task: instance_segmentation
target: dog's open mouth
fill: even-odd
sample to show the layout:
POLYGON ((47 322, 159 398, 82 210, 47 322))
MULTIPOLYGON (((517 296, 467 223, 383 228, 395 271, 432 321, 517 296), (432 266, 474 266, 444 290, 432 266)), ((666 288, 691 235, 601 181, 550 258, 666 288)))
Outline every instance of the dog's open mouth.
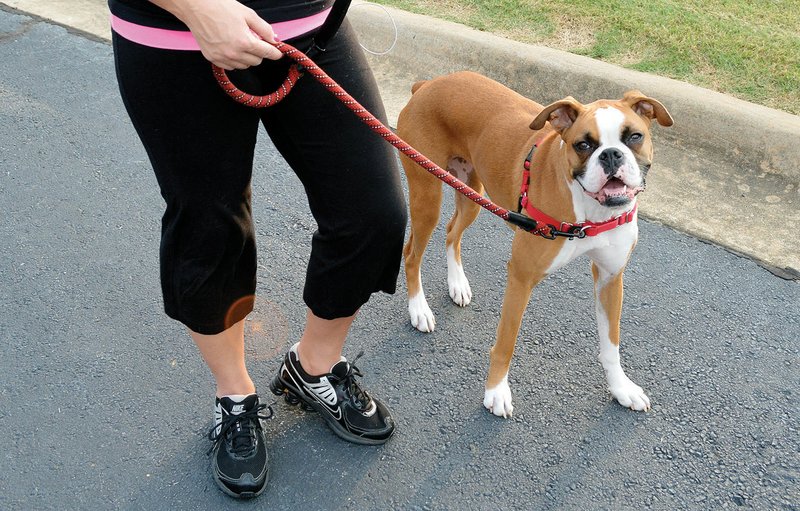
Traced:
POLYGON ((614 206, 623 205, 629 202, 640 192, 644 190, 644 186, 634 187, 629 187, 621 180, 617 178, 610 178, 607 182, 598 192, 593 192, 585 191, 586 194, 596 200, 602 205, 614 206))

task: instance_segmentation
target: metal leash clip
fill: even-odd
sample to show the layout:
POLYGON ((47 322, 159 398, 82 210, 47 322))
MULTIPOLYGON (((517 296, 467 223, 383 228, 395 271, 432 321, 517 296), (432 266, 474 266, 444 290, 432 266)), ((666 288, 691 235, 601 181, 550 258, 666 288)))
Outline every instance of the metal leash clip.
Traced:
POLYGON ((571 225, 567 230, 562 230, 556 229, 554 225, 549 225, 551 237, 548 239, 555 239, 555 237, 565 237, 571 240, 576 239, 582 239, 586 237, 585 227, 578 225, 571 225))

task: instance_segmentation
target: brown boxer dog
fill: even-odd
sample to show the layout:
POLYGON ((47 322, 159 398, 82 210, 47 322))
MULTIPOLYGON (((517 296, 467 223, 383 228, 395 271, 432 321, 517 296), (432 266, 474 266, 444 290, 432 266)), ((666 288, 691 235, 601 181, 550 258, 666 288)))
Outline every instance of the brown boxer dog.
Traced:
MULTIPOLYGON (((524 311, 535 286, 548 275, 584 253, 592 262, 601 361, 612 396, 622 405, 641 412, 650 409, 649 397, 623 371, 619 356, 620 324, 623 290, 623 272, 638 237, 635 197, 643 190, 654 152, 649 129, 654 118, 662 127, 674 124, 666 108, 658 101, 632 89, 619 100, 600 100, 584 106, 570 96, 545 107, 486 77, 470 72, 460 72, 412 85, 412 97, 398 117, 398 135, 428 158, 507 210, 515 211, 525 197, 524 215, 559 222, 543 234, 567 231, 572 236, 549 239, 510 225, 515 230, 508 267, 507 286, 485 386, 484 407, 497 416, 510 417, 513 410, 508 371, 524 311), (523 165, 529 155, 530 172, 523 184, 523 165)), ((439 218, 443 184, 407 157, 400 156, 409 184, 411 231, 404 252, 411 324, 423 333, 433 331, 436 320, 424 296, 420 273, 421 259, 439 218)), ((446 245, 449 294, 456 305, 467 306, 473 294, 461 263, 461 241, 464 230, 476 219, 481 206, 456 192, 454 213, 447 226, 446 245)))

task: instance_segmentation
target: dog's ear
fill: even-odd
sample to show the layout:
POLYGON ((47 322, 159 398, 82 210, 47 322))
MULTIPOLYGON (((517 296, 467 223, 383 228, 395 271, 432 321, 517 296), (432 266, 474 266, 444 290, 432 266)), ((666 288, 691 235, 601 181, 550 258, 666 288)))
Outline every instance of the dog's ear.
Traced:
POLYGON ((543 128, 545 123, 549 121, 551 125, 558 133, 562 133, 571 126, 584 109, 583 105, 570 96, 549 105, 542 110, 533 121, 529 127, 533 130, 539 130, 543 128))
POLYGON ((624 94, 622 102, 626 104, 637 114, 647 119, 656 119, 661 126, 668 127, 673 125, 673 119, 665 107, 658 101, 652 98, 646 96, 638 90, 630 90, 624 94))

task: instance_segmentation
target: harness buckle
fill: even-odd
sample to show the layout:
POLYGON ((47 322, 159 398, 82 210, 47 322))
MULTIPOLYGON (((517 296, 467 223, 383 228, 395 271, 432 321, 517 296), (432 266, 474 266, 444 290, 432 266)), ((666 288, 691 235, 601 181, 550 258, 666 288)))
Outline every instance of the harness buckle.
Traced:
POLYGON ((586 237, 586 226, 565 224, 569 226, 565 229, 563 223, 560 229, 556 229, 556 227, 552 225, 548 225, 551 237, 547 239, 555 239, 555 237, 565 237, 571 240, 576 239, 582 239, 586 237))

